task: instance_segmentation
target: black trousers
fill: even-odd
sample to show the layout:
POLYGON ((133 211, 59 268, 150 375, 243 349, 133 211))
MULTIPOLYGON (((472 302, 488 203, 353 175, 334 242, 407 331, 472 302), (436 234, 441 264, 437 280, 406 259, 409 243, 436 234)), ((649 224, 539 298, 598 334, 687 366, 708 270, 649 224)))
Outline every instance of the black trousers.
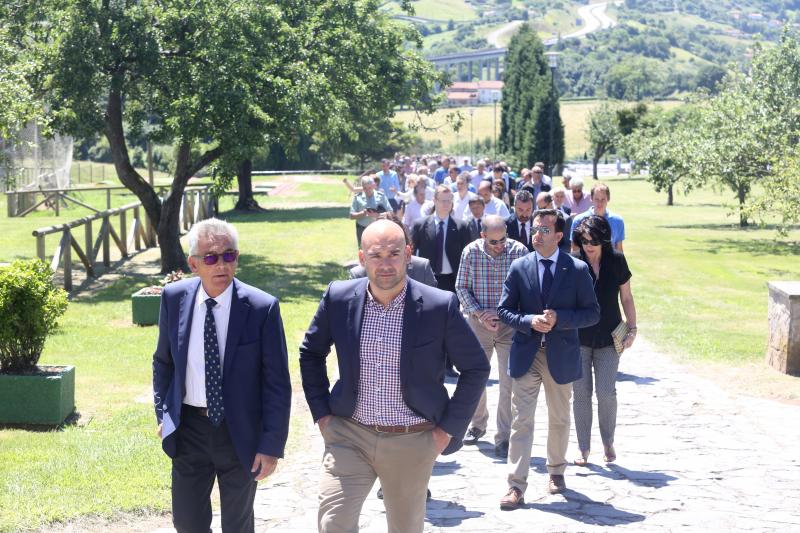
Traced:
POLYGON ((451 274, 434 274, 437 281, 437 288, 447 291, 455 293, 456 274, 455 273, 451 274))
POLYGON ((172 500, 173 524, 178 533, 203 533, 211 531, 212 513, 210 497, 215 478, 219 485, 222 529, 224 533, 252 533, 254 529, 254 515, 253 506, 257 485, 252 474, 239 462, 225 421, 218 427, 214 427, 208 418, 191 406, 183 405, 180 425, 177 430, 177 454, 172 463, 172 500))

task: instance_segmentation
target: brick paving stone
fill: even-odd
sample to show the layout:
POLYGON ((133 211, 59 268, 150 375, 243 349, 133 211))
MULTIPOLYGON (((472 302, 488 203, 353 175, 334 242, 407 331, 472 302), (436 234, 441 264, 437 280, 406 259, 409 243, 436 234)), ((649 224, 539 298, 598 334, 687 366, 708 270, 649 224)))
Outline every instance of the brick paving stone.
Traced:
MULTIPOLYGON (((567 532, 634 530, 638 532, 691 531, 800 531, 800 453, 800 406, 728 393, 709 380, 695 375, 656 351, 641 337, 635 347, 622 356, 617 390, 619 403, 616 442, 617 460, 611 464, 602 463, 602 450, 595 418, 590 464, 586 467, 569 466, 565 475, 568 489, 564 495, 547 495, 544 463, 546 434, 546 406, 539 407, 525 507, 514 511, 500 511, 499 500, 506 490, 507 464, 494 456, 493 429, 497 385, 489 385, 490 429, 477 446, 466 446, 457 453, 437 461, 429 486, 433 496, 427 507, 425 533, 562 531, 567 532)), ((258 489, 256 505, 257 531, 316 532, 317 484, 323 444, 320 435, 308 422, 306 442, 290 444, 289 453, 272 479, 258 489)), ((386 532, 384 504, 375 497, 376 485, 365 503, 361 521, 361 533, 386 532)), ((573 430, 568 459, 578 454, 573 430)), ((294 411, 293 416, 308 417, 307 412, 294 411)), ((215 515, 215 531, 219 531, 219 516, 215 515)))

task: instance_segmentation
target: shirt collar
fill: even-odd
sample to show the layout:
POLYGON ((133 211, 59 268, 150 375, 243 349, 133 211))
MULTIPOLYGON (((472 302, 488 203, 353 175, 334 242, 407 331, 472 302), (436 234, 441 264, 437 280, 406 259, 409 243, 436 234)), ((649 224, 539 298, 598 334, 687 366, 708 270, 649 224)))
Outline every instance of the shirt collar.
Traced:
POLYGON ((536 251, 537 260, 540 261, 544 259, 548 259, 553 261, 554 265, 557 261, 559 254, 559 250, 557 246, 555 251, 552 255, 548 257, 544 257, 536 251))
MULTIPOLYGON (((400 305, 404 303, 407 291, 408 285, 408 281, 406 281, 401 292, 389 303, 388 309, 393 309, 400 305)), ((371 293, 368 284, 367 295, 367 303, 371 305, 379 306, 383 308, 383 304, 377 301, 371 293)))
POLYGON ((434 212, 434 214, 433 215, 436 220, 437 225, 440 223, 438 222, 443 222, 447 223, 449 219, 449 214, 447 217, 443 219, 441 218, 434 212))
MULTIPOLYGON (((229 309, 231 305, 233 286, 233 282, 231 282, 227 288, 218 296, 213 299, 216 301, 216 308, 223 309, 229 309)), ((198 307, 205 304, 206 300, 210 298, 206 292, 201 281, 199 289, 197 292, 197 298, 195 304, 198 307)))

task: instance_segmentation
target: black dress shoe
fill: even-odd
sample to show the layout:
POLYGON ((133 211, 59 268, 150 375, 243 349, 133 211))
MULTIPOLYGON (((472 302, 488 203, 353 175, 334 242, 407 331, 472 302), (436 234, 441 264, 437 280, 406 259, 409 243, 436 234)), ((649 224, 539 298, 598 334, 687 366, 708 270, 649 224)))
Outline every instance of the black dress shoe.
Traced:
POLYGON ((499 458, 508 459, 509 445, 508 441, 503 441, 495 446, 495 456, 499 458))
POLYGON ((463 444, 468 445, 476 445, 481 437, 485 435, 486 431, 475 427, 471 427, 468 431, 463 440, 463 444))

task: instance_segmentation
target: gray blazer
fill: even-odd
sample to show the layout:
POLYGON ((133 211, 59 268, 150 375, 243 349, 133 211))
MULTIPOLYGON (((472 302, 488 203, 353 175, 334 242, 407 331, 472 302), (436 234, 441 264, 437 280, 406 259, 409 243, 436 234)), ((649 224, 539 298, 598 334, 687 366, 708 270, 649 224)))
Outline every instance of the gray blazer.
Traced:
MULTIPOLYGON (((437 283, 432 268, 428 259, 416 256, 412 256, 411 261, 407 266, 407 274, 411 279, 432 287, 437 287, 437 283)), ((366 277, 366 272, 363 266, 358 265, 350 269, 349 274, 351 279, 361 278, 366 277)))

